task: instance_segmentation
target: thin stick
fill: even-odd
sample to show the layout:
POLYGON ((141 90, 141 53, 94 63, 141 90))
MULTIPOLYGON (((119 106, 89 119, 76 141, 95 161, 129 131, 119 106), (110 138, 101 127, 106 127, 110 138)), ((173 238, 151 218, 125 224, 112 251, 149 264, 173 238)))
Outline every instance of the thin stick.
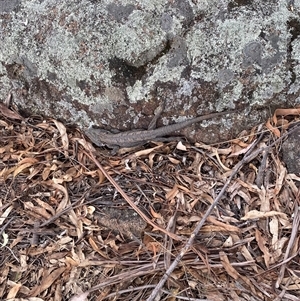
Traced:
POLYGON ((109 181, 117 190, 128 203, 145 221, 156 229, 166 234, 170 237, 177 241, 181 241, 184 239, 183 238, 176 234, 168 231, 166 229, 162 228, 154 223, 152 220, 150 220, 146 214, 138 208, 138 207, 131 199, 123 190, 118 184, 109 174, 101 165, 90 150, 89 149, 89 153, 85 152, 86 154, 97 166, 109 181))
POLYGON ((268 152, 270 148, 283 139, 300 127, 296 125, 291 131, 286 133, 279 138, 267 147, 261 148, 257 150, 251 154, 251 152, 256 144, 251 147, 245 155, 245 156, 240 162, 236 164, 231 175, 225 184, 217 197, 211 205, 200 221, 199 221, 186 244, 182 249, 180 253, 175 259, 168 269, 162 277, 157 285, 150 295, 147 301, 153 301, 156 297, 159 292, 176 267, 193 243, 196 236, 204 224, 207 218, 211 213, 214 208, 217 204, 226 190, 230 183, 233 178, 244 164, 249 162, 255 158, 258 154, 264 151, 268 152))

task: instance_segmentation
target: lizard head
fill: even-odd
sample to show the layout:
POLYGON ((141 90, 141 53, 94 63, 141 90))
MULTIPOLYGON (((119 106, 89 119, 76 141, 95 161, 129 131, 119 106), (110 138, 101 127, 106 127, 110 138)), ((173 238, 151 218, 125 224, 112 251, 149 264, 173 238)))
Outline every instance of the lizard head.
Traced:
POLYGON ((110 132, 103 129, 90 127, 84 132, 87 137, 96 145, 100 147, 106 146, 104 145, 106 144, 102 142, 101 137, 102 136, 106 134, 110 134, 108 133, 110 132))

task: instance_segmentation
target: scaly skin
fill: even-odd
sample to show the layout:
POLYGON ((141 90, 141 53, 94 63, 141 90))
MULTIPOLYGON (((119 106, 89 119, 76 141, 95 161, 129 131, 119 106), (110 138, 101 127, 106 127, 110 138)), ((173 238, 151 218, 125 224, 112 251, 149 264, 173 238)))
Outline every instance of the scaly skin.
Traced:
POLYGON ((182 129, 193 124, 201 121, 218 117, 223 115, 228 114, 234 113, 234 111, 225 111, 199 116, 194 118, 183 122, 173 124, 150 130, 133 130, 117 133, 112 133, 103 129, 95 128, 86 129, 85 133, 92 142, 98 146, 107 146, 111 148, 122 147, 131 147, 144 144, 152 140, 169 135, 174 132, 182 129))

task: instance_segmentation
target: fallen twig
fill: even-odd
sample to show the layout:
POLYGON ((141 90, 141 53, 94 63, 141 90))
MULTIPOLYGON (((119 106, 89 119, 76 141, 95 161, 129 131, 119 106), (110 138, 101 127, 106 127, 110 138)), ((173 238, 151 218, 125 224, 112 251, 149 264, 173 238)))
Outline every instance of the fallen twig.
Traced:
POLYGON ((153 229, 156 229, 166 234, 170 237, 174 239, 174 240, 181 241, 184 239, 178 235, 175 234, 170 232, 165 229, 160 227, 150 220, 146 214, 138 208, 138 207, 128 196, 118 184, 109 174, 101 165, 97 159, 95 157, 90 149, 89 150, 88 154, 86 151, 86 154, 97 166, 109 181, 116 189, 128 203, 140 216, 142 218, 149 224, 155 228, 153 229))
POLYGON ((226 182, 219 194, 211 205, 206 212, 203 217, 198 223, 195 228, 190 237, 179 254, 162 277, 157 285, 148 298, 147 301, 153 301, 169 277, 190 247, 193 243, 196 236, 199 232, 208 217, 223 195, 230 183, 233 178, 244 164, 249 162, 255 158, 259 153, 264 152, 268 152, 270 148, 296 130, 299 126, 295 126, 291 131, 286 133, 272 143, 268 146, 259 149, 252 153, 251 153, 257 142, 250 148, 243 159, 236 164, 231 175, 226 182))

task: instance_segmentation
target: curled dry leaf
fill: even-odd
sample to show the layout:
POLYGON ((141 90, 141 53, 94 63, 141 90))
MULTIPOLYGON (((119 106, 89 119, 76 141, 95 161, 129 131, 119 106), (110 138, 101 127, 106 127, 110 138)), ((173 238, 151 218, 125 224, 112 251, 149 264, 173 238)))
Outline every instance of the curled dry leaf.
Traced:
POLYGON ((278 163, 278 169, 279 175, 276 180, 276 184, 274 190, 274 194, 277 195, 279 194, 280 190, 281 190, 285 180, 287 172, 286 168, 284 167, 282 163, 278 160, 277 165, 278 163))
POLYGON ((293 115, 300 116, 300 108, 289 108, 285 109, 279 108, 281 109, 276 109, 273 115, 273 121, 276 125, 277 123, 277 116, 284 116, 293 115))
POLYGON ((8 128, 9 127, 9 123, 3 120, 0 120, 0 126, 4 128, 8 128))
POLYGON ((178 187, 176 184, 166 195, 166 200, 170 200, 174 198, 178 193, 179 192, 178 187))
POLYGON ((7 296, 7 300, 11 299, 12 298, 16 297, 17 294, 22 286, 22 284, 20 283, 18 283, 14 285, 10 290, 7 296))
POLYGON ((187 151, 187 147, 181 142, 183 141, 179 141, 176 146, 177 149, 183 151, 187 151))
POLYGON ((264 237, 261 232, 257 229, 255 231, 255 235, 258 246, 263 253, 264 254, 263 258, 267 268, 269 268, 269 265, 271 257, 271 252, 270 254, 269 250, 266 245, 267 243, 266 239, 264 237))
POLYGON ((164 220, 162 216, 160 216, 162 215, 154 211, 152 207, 150 207, 150 210, 151 214, 154 218, 159 220, 162 221, 164 220))
POLYGON ((68 150, 69 146, 69 141, 67 133, 66 128, 62 123, 56 120, 53 120, 53 121, 57 128, 60 134, 62 142, 62 145, 64 150, 68 150))
POLYGON ((224 165, 219 156, 219 154, 216 150, 215 155, 216 157, 218 162, 223 169, 223 170, 228 171, 232 170, 231 169, 224 165))
POLYGON ((1 225, 5 222, 7 218, 14 208, 12 205, 10 206, 3 211, 1 211, 0 221, 0 225, 1 225))
POLYGON ((46 275, 41 279, 41 283, 34 288, 33 289, 31 293, 31 296, 35 297, 39 295, 40 293, 44 291, 52 285, 54 281, 55 281, 66 271, 66 267, 62 267, 55 270, 54 270, 49 274, 45 273, 46 275))
POLYGON ((181 163, 180 161, 172 157, 168 156, 168 160, 169 158, 170 162, 172 162, 172 163, 177 165, 181 163))
POLYGON ((232 152, 232 148, 231 147, 223 148, 217 148, 210 145, 208 145, 201 143, 195 143, 195 146, 202 149, 206 150, 210 153, 213 154, 217 151, 220 155, 227 155, 231 153, 232 152))
POLYGON ((19 162, 19 163, 16 167, 16 168, 13 173, 14 178, 15 177, 24 170, 32 166, 38 162, 38 160, 33 158, 28 158, 25 160, 23 160, 27 162, 25 164, 23 161, 19 162))
POLYGON ((270 232, 272 235, 272 246, 276 246, 277 242, 278 242, 279 232, 278 233, 279 227, 279 222, 277 218, 275 217, 274 217, 270 219, 269 226, 270 232))
POLYGON ((276 211, 263 212, 256 210, 252 210, 248 212, 247 212, 244 217, 241 218, 241 220, 244 220, 257 219, 269 217, 276 216, 281 216, 283 218, 287 219, 287 215, 284 213, 276 211))
POLYGON ((2 234, 1 243, 1 248, 3 248, 8 244, 9 240, 8 233, 7 235, 4 231, 2 234))
POLYGON ((280 108, 282 109, 276 109, 271 120, 271 118, 269 118, 266 124, 266 126, 276 137, 280 137, 281 136, 280 131, 277 126, 284 127, 282 128, 287 128, 289 124, 285 119, 284 121, 284 119, 279 122, 280 121, 276 118, 279 116, 282 117, 290 115, 300 116, 300 108, 292 108, 284 109, 280 108), (272 125, 271 122, 272 121, 275 126, 272 125))
POLYGON ((272 125, 271 122, 271 120, 270 117, 266 123, 266 127, 277 137, 280 137, 281 135, 279 129, 277 127, 272 125))
MULTIPOLYGON (((114 157, 102 148, 95 150, 77 130, 68 141, 67 131, 61 123, 48 120, 39 125, 41 118, 30 118, 31 124, 15 120, 12 124, 6 116, 0 123, 4 127, 0 155, 1 166, 0 175, 0 221, 1 243, 7 245, 1 249, 2 261, 0 283, 9 284, 0 288, 0 299, 5 300, 9 293, 18 296, 21 292, 26 300, 61 301, 81 292, 94 283, 99 283, 99 287, 90 289, 89 299, 107 299, 138 300, 150 294, 163 275, 165 269, 172 266, 177 255, 187 248, 187 252, 177 263, 175 272, 166 272, 176 280, 171 282, 175 296, 170 296, 168 284, 161 291, 160 299, 200 298, 199 293, 206 299, 235 300, 274 300, 288 288, 295 301, 299 293, 299 283, 291 275, 297 274, 299 232, 293 214, 299 205, 298 189, 300 177, 291 174, 287 175, 279 153, 281 140, 277 140, 278 144, 267 149, 267 167, 260 173, 263 155, 258 149, 270 146, 276 139, 271 132, 255 128, 234 141, 228 146, 228 142, 216 147, 200 144, 201 152, 187 144, 187 151, 179 152, 170 161, 170 149, 177 145, 164 144, 139 151, 133 149, 131 154, 114 157), (101 217, 108 223, 101 224, 96 218, 104 209, 117 207, 122 217, 132 204, 124 202, 125 192, 143 212, 147 213, 148 220, 152 221, 150 207, 154 207, 156 218, 165 219, 163 230, 167 229, 168 236, 156 231, 147 232, 148 239, 135 235, 143 241, 135 240, 127 231, 119 232, 125 227, 116 216, 106 214, 101 217), (209 169, 205 168, 207 159, 220 162, 233 169, 226 172, 216 164, 210 164, 209 169), (272 288, 285 261, 289 267, 280 279, 276 291, 272 288), (88 155, 91 150, 103 164, 103 172, 88 155), (115 184, 107 180, 107 174, 121 186, 124 194, 117 193, 115 184), (21 288, 13 290, 16 270, 21 288), (253 148, 250 162, 240 158, 249 156, 250 144, 253 148), (57 146, 60 142, 58 131, 63 139, 64 152, 57 146), (194 231, 202 221, 206 223, 196 235, 194 231), (217 200, 215 210, 207 211, 209 206, 217 200), (35 246, 29 245, 33 237, 39 238, 35 246), (191 237, 195 238, 194 244, 187 246, 186 243, 191 237), (257 184, 258 173, 263 175, 262 181, 257 184), (260 145, 252 144, 260 136, 260 145), (34 226, 42 219, 46 219, 45 223, 34 226), (172 242, 169 238, 171 233, 176 235, 172 242), (115 229, 110 225, 114 219, 115 229), (271 176, 267 177, 266 168, 271 176), (265 235, 266 228, 270 235, 265 235)), ((85 293, 73 297, 73 301, 83 301, 89 295, 85 293)), ((139 218, 144 232, 146 224, 143 218, 139 218)), ((291 118, 284 118, 284 122, 288 125, 291 118)), ((131 223, 135 215, 128 219, 131 223)))
POLYGON ((243 148, 240 149, 235 152, 230 154, 229 157, 236 157, 242 154, 245 154, 252 146, 256 141, 255 139, 252 143, 248 144, 243 148))
POLYGON ((39 216, 45 218, 46 220, 51 218, 52 216, 45 208, 37 206, 36 204, 32 204, 34 203, 29 201, 24 203, 24 208, 30 210, 31 214, 35 214, 35 213, 39 216))
POLYGON ((75 143, 79 143, 78 144, 83 146, 84 148, 85 149, 89 151, 96 152, 96 150, 92 144, 92 143, 89 142, 82 138, 73 137, 71 140, 71 142, 75 143))
POLYGON ((66 208, 69 200, 68 192, 65 187, 61 185, 56 183, 52 180, 49 180, 43 183, 51 187, 56 190, 61 191, 61 192, 63 196, 56 211, 56 213, 59 213, 66 208))
POLYGON ((147 155, 153 152, 153 151, 158 149, 161 148, 162 145, 158 145, 160 146, 156 146, 151 148, 144 149, 139 151, 136 151, 134 154, 134 155, 137 159, 138 158, 142 156, 147 155))
POLYGON ((0 101, 0 111, 2 115, 8 118, 16 120, 24 120, 24 118, 17 113, 11 110, 6 106, 2 103, 0 101))

